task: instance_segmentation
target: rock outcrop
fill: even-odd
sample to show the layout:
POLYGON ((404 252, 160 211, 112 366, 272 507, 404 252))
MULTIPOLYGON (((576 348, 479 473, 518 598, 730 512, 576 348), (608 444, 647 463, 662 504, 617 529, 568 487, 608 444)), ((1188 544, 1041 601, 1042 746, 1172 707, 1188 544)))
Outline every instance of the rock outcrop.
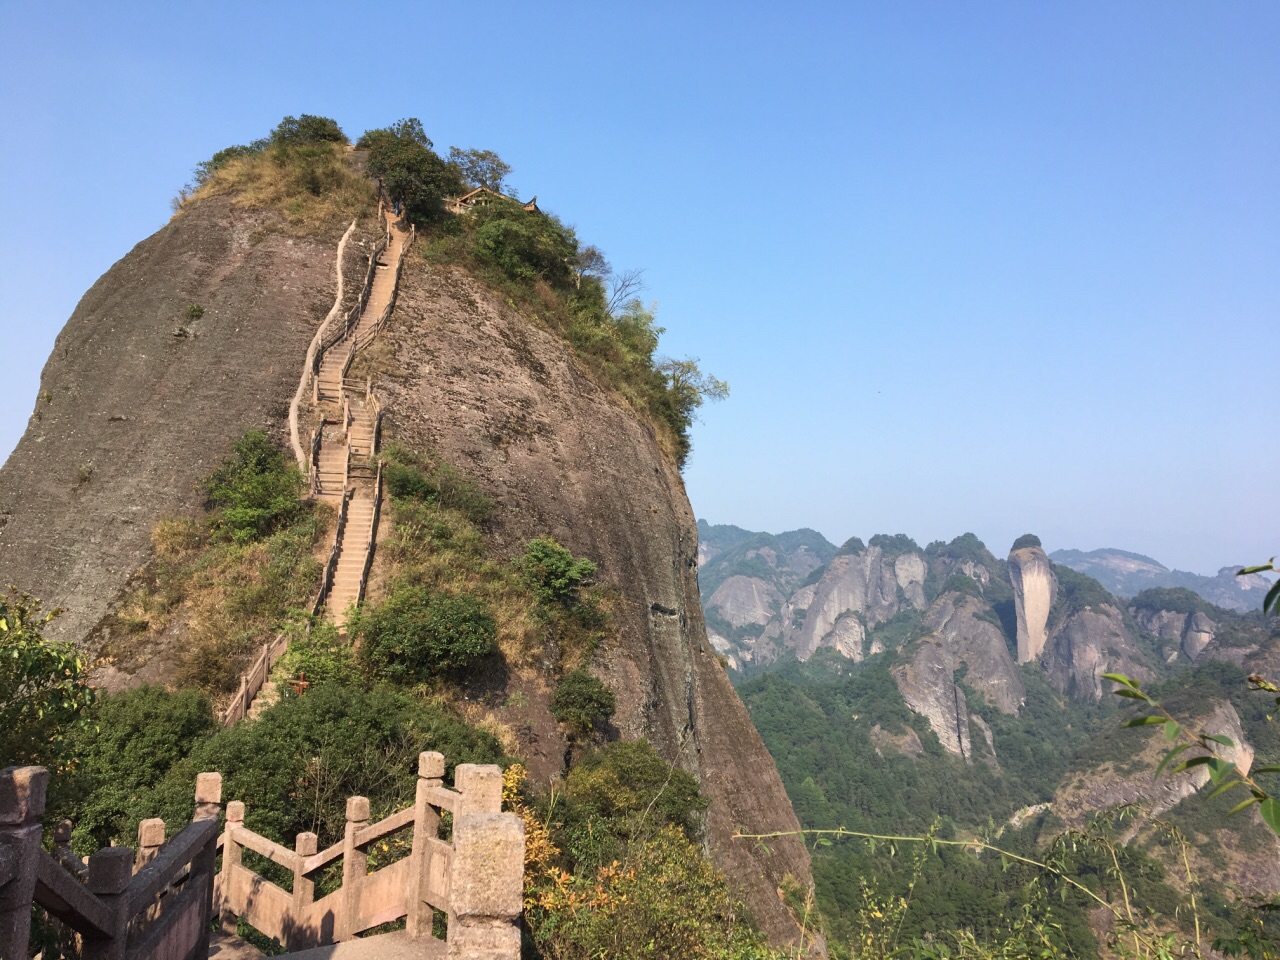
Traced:
POLYGON ((1188 660, 1195 661, 1214 638, 1218 626, 1204 611, 1183 612, 1164 610, 1135 609, 1133 614, 1137 623, 1160 639, 1174 644, 1188 660))
POLYGON ((804 661, 821 647, 833 647, 851 660, 859 661, 872 651, 865 648, 866 630, 895 616, 906 608, 923 609, 925 605, 924 584, 927 569, 923 556, 913 552, 888 557, 878 545, 852 553, 843 553, 833 558, 810 594, 793 598, 793 608, 805 610, 803 618, 791 628, 786 644, 804 661))
POLYGON ((931 633, 920 641, 909 661, 896 665, 891 672, 908 708, 927 719, 945 750, 968 760, 975 756, 970 731, 972 722, 983 728, 985 742, 978 742, 978 755, 995 756, 993 738, 980 719, 969 712, 967 698, 956 677, 963 675, 963 683, 1004 713, 1016 714, 1025 702, 1025 688, 999 628, 993 622, 990 607, 979 598, 950 591, 936 599, 924 616, 923 625, 931 633))
POLYGON ((1016 547, 1008 557, 1009 572, 1014 594, 1017 623, 1017 658, 1019 663, 1027 663, 1039 659, 1047 641, 1047 622, 1057 593, 1057 583, 1049 560, 1041 547, 1036 545, 1016 547))
POLYGON ((988 604, 978 598, 958 593, 946 593, 939 597, 925 614, 924 623, 937 637, 954 670, 966 666, 964 681, 1000 711, 1007 714, 1018 714, 1026 699, 1026 690, 1002 633, 988 604))
POLYGON ((737 886, 761 924, 776 940, 794 936, 797 927, 776 893, 788 876, 809 883, 809 858, 800 840, 782 837, 765 849, 733 838, 733 834, 799 829, 777 771, 707 638, 698 591, 696 527, 679 473, 661 453, 652 431, 619 398, 604 391, 578 369, 563 341, 531 324, 466 275, 411 259, 405 271, 394 318, 384 335, 402 377, 382 381, 390 436, 415 448, 429 449, 466 472, 496 503, 488 531, 501 555, 516 555, 532 537, 547 535, 598 564, 598 578, 616 590, 615 618, 622 632, 597 653, 596 669, 618 696, 614 724, 626 739, 645 737, 666 757, 694 774, 710 800, 706 838, 713 858, 737 886))
POLYGON ((967 701, 964 693, 955 682, 951 657, 939 641, 928 639, 921 642, 915 655, 909 662, 895 666, 891 672, 908 708, 926 718, 945 750, 969 761, 973 757, 967 701))
MULTIPOLYGON (((809 857, 801 839, 783 837, 762 846, 733 838, 735 832, 794 831, 799 826, 773 764, 708 641, 698 596, 695 525, 679 473, 659 447, 653 431, 620 397, 601 388, 576 365, 570 348, 460 273, 410 258, 387 337, 394 362, 380 383, 388 437, 434 452, 482 487, 496 503, 488 544, 497 561, 517 555, 531 538, 548 534, 599 565, 598 578, 612 588, 619 635, 601 647, 592 668, 617 692, 616 728, 626 738, 647 737, 668 760, 694 773, 708 799, 706 846, 772 940, 793 940, 799 929, 777 893, 789 878, 810 885, 809 857)), ((336 235, 314 241, 285 237, 271 215, 247 216, 217 198, 196 204, 112 268, 83 299, 57 343, 42 380, 41 400, 25 436, 0 473, 0 577, 67 609, 57 635, 80 641, 150 556, 148 532, 160 517, 199 506, 198 484, 246 429, 263 427, 282 439, 308 344, 334 298, 336 235), (193 302, 205 312, 184 335, 173 334, 193 302)), ((528 737, 532 768, 550 772, 563 760, 563 742, 552 723, 528 737)), ((551 694, 535 671, 485 678, 499 704, 508 686, 547 700, 551 694)))
POLYGON ((280 231, 276 214, 235 211, 227 198, 214 198, 196 205, 134 248, 86 292, 59 336, 43 371, 35 410, 19 443, 0 471, 0 584, 12 583, 64 611, 47 630, 56 639, 83 642, 150 553, 150 529, 161 516, 195 510, 203 499, 197 487, 240 435, 250 429, 267 429, 287 438, 287 411, 310 339, 333 304, 336 285, 335 254, 340 231, 317 239, 292 238, 280 231), (190 306, 203 308, 199 319, 191 319, 190 306))
POLYGON ((1149 681, 1154 675, 1147 663, 1147 658, 1125 625, 1121 611, 1110 604, 1100 604, 1095 607, 1088 607, 1068 616, 1054 628, 1042 661, 1051 682, 1058 690, 1081 699, 1100 700, 1109 689, 1107 682, 1102 680, 1102 673, 1121 672, 1142 681, 1149 681))

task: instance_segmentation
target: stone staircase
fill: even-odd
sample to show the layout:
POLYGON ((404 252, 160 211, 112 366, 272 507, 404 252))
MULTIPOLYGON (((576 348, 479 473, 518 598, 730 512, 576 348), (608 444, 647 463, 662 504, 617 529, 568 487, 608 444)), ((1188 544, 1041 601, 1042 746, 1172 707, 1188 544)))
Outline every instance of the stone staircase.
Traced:
POLYGON ((381 495, 381 483, 376 460, 380 411, 369 382, 349 379, 346 375, 358 351, 373 340, 393 305, 399 264, 411 235, 399 221, 388 217, 389 241, 376 260, 368 298, 358 320, 342 338, 325 352, 316 374, 315 397, 323 418, 313 491, 317 498, 339 509, 341 520, 334 548, 337 560, 329 590, 321 599, 328 616, 344 634, 348 609, 362 601, 371 550, 376 539, 376 523, 381 495))

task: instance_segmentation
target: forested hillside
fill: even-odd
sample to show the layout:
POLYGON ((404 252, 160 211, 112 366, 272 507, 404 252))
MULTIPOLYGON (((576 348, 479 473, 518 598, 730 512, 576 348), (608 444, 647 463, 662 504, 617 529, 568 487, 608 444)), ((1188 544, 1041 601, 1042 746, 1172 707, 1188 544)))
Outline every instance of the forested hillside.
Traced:
POLYGON ((1252 810, 1226 820, 1238 797, 1205 799, 1216 785, 1195 769, 1153 780, 1164 736, 1121 727, 1136 714, 1102 673, 1132 674, 1187 725, 1235 743, 1228 756, 1247 771, 1249 759, 1280 761, 1280 740, 1267 718, 1273 699, 1250 690, 1249 672, 1270 673, 1276 665, 1277 633, 1262 614, 1223 610, 1186 589, 1147 590, 1126 602, 1086 575, 1049 562, 1035 536, 1020 537, 1006 563, 971 535, 921 548, 902 535, 849 542, 800 574, 780 544, 802 542, 817 553, 810 531, 775 536, 702 528, 713 535, 703 563, 713 574, 703 588, 709 623, 721 627, 717 644, 739 681, 739 691, 776 762, 803 826, 813 832, 815 880, 833 951, 865 956, 897 950, 930 957, 938 949, 1022 956, 1044 949, 1086 957, 1114 954, 1133 916, 1129 951, 1149 955, 1160 936, 1194 942, 1198 921, 1203 945, 1274 932, 1250 904, 1280 892, 1277 837, 1252 810), (754 623, 728 602, 733 596, 763 597, 754 623), (724 586, 741 577, 735 595, 724 586))

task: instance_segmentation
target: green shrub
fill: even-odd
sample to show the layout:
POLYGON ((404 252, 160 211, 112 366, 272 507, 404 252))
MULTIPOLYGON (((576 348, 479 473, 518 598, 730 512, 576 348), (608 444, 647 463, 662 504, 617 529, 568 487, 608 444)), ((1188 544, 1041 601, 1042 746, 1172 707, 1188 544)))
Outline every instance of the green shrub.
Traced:
POLYGON ((420 682, 445 672, 465 667, 492 653, 495 648, 496 624, 486 605, 471 595, 454 595, 401 584, 381 603, 358 614, 351 629, 361 639, 360 658, 375 675, 397 683, 420 682))
POLYGON ((291 847, 297 832, 318 832, 322 848, 342 837, 347 796, 368 796, 375 819, 413 802, 419 751, 434 750, 445 754, 449 780, 457 763, 494 763, 505 759, 496 739, 442 711, 384 688, 366 689, 338 684, 320 684, 300 696, 287 695, 256 719, 223 729, 196 744, 189 757, 173 765, 147 807, 151 815, 164 817, 169 824, 178 825, 191 818, 194 777, 200 770, 223 773, 223 798, 247 801, 246 825, 291 847))
POLYGON ((71 644, 44 639, 42 630, 59 612, 43 613, 39 600, 11 589, 0 597, 0 763, 62 765, 66 735, 81 722, 95 695, 88 681, 90 665, 71 644))
POLYGON ((569 727, 574 736, 584 736, 608 722, 616 708, 616 699, 613 693, 598 679, 580 667, 566 675, 557 686, 552 699, 551 710, 555 719, 569 727))
POLYGON ((327 682, 352 683, 359 677, 352 648, 339 633, 336 626, 329 620, 318 620, 310 630, 295 629, 284 654, 277 663, 274 673, 283 680, 302 680, 312 685, 327 682))
POLYGON ((271 133, 269 139, 272 144, 334 143, 345 144, 350 141, 335 120, 330 118, 305 114, 298 117, 286 116, 271 133))
POLYGON ((158 686, 143 686, 100 699, 90 714, 91 723, 73 734, 70 744, 78 765, 73 784, 80 801, 75 804, 75 844, 82 854, 93 852, 115 839, 131 837, 141 816, 150 816, 145 800, 174 764, 190 753, 194 745, 217 729, 209 701, 196 691, 169 692, 158 686))
POLYGON ((587 754, 571 768, 565 782, 566 822, 578 825, 578 835, 612 832, 617 837, 652 833, 666 825, 676 826, 694 839, 700 836, 702 814, 707 805, 693 776, 665 761, 646 740, 614 742, 587 754))
POLYGON ((215 512, 213 527, 220 535, 237 543, 246 543, 260 539, 297 516, 303 508, 300 496, 304 483, 299 471, 269 439, 263 431, 249 431, 237 441, 230 456, 217 468, 206 484, 207 505, 215 512))
POLYGON ((472 242, 479 257, 503 271, 510 279, 520 281, 544 280, 554 288, 566 289, 574 279, 571 264, 577 261, 578 243, 571 228, 566 227, 557 219, 537 211, 526 211, 518 203, 499 200, 478 209, 470 215, 472 222, 472 242))
POLYGON ((436 154, 419 121, 410 117, 385 128, 366 131, 357 142, 357 146, 368 151, 368 167, 370 172, 381 180, 384 189, 390 198, 404 202, 409 219, 421 223, 439 219, 443 212, 443 198, 462 194, 466 188, 459 172, 436 154))
POLYGON ((532 540, 516 564, 523 578, 540 604, 550 607, 556 605, 571 607, 576 601, 578 588, 586 583, 596 570, 596 564, 584 558, 575 559, 568 550, 548 536, 532 540))
POLYGON ((702 857, 696 846, 676 828, 667 827, 652 837, 630 845, 620 861, 601 868, 594 878, 575 877, 562 897, 549 896, 531 911, 528 920, 543 955, 561 960, 628 960, 646 957, 703 960, 781 960, 782 954, 769 949, 764 938, 748 926, 745 909, 731 897, 724 876, 702 857))
POLYGON ((384 482, 392 496, 404 500, 411 500, 459 511, 473 524, 482 524, 492 515, 493 501, 451 465, 393 443, 382 452, 384 482))
POLYGON ((1029 547, 1043 547, 1039 537, 1033 534, 1024 534, 1016 539, 1012 545, 1011 550, 1016 550, 1029 547))

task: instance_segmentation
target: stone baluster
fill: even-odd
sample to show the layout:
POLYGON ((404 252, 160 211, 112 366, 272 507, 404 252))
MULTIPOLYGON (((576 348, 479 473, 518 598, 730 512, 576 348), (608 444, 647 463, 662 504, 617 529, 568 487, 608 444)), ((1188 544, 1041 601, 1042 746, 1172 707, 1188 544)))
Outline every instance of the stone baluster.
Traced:
POLYGON ((457 815, 469 813, 496 813, 501 811, 502 789, 502 769, 496 765, 460 764, 455 769, 455 788, 461 796, 458 802, 457 815))
POLYGON ((515 814, 491 812, 462 813, 454 818, 453 857, 450 882, 450 916, 447 953, 449 960, 519 960, 521 948, 519 918, 521 913, 525 839, 523 822, 515 814))
POLYGON ((294 871, 292 899, 292 906, 295 913, 295 920, 300 920, 302 912, 314 902, 314 881, 309 878, 303 869, 302 861, 318 852, 318 836, 314 833, 307 832, 298 834, 295 840, 295 852, 300 860, 294 871))
POLYGON ((31 905, 34 895, 41 841, 41 818, 45 810, 48 779, 48 772, 44 767, 8 767, 0 772, 0 957, 26 958, 30 933, 31 905))
MULTIPOLYGON (((204 931, 188 960, 209 960, 209 931, 213 914, 213 904, 217 853, 216 836, 211 838, 205 847, 193 857, 190 866, 190 884, 201 884, 199 930, 204 931)), ((205 772, 198 775, 196 781, 194 822, 209 820, 216 822, 222 818, 222 777, 220 773, 205 772)))
POLYGON ((430 841, 438 838, 440 816, 428 799, 432 791, 443 786, 446 758, 439 752, 422 752, 419 756, 410 874, 407 889, 407 907, 406 930, 410 937, 431 936, 433 924, 433 908, 426 901, 427 892, 431 889, 433 866, 439 874, 444 872, 435 864, 430 841))
POLYGON ((134 851, 126 847, 104 848, 89 857, 87 887, 107 909, 110 915, 110 930, 107 936, 84 933, 82 953, 83 960, 124 960, 127 948, 129 920, 127 889, 133 874, 134 851))
POLYGON ((219 914, 221 928, 226 934, 235 935, 237 928, 237 905, 242 902, 241 887, 243 880, 237 868, 241 865, 242 846, 234 837, 234 830, 243 826, 245 814, 245 804, 240 801, 231 801, 226 806, 226 826, 223 846, 219 914))
MULTIPOLYGON (((166 836, 165 821, 159 818, 151 818, 140 822, 138 830, 138 843, 134 868, 135 874, 141 869, 157 857, 165 842, 166 836)), ((160 916, 162 897, 144 912, 139 923, 150 923, 160 916)))
POLYGON ((497 765, 459 764, 455 770, 455 788, 460 795, 453 823, 453 854, 449 880, 448 949, 449 960, 518 960, 520 953, 520 934, 518 920, 522 907, 524 826, 517 816, 500 813, 502 798, 502 772, 497 765))
POLYGON ((356 833, 369 824, 370 806, 367 798, 358 796, 348 798, 346 810, 346 826, 344 835, 342 905, 335 931, 335 940, 346 940, 354 937, 358 929, 361 887, 367 875, 367 855, 356 843, 356 833))

